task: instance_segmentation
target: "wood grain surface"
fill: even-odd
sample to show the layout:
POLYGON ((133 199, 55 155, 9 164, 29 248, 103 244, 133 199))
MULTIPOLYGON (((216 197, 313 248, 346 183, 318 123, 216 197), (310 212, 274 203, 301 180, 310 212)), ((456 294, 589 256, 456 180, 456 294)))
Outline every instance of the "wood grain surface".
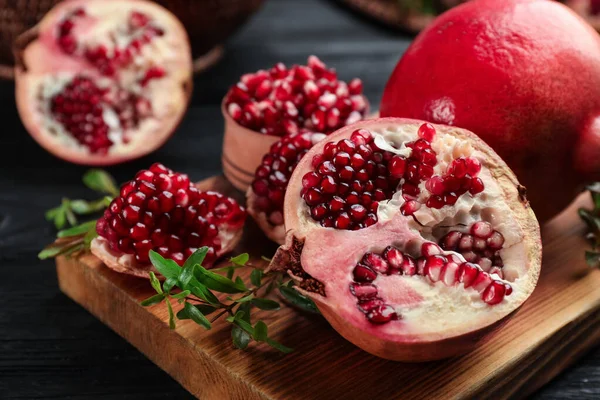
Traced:
MULTIPOLYGON (((587 268, 582 256, 587 244, 583 238, 583 226, 574 209, 587 201, 584 197, 544 229, 544 258, 541 277, 535 292, 513 319, 486 344, 472 353, 462 357, 436 362, 417 364, 400 363, 379 359, 360 350, 344 340, 318 315, 306 315, 288 306, 277 312, 263 313, 258 317, 266 321, 274 338, 297 350, 285 356, 267 348, 253 346, 248 352, 233 350, 229 339, 230 326, 222 321, 215 323, 212 330, 206 331, 189 321, 179 322, 177 331, 169 331, 167 310, 163 303, 144 309, 138 303, 154 293, 147 281, 114 273, 91 255, 79 260, 60 258, 57 263, 58 279, 61 290, 130 342, 200 399, 280 399, 370 399, 387 399, 404 398, 417 399, 524 398, 561 371, 600 340, 600 272, 587 268)), ((267 244, 251 224, 236 252, 250 252, 254 263, 260 263, 260 254, 269 256, 267 244)), ((227 194, 236 194, 236 190, 222 177, 206 180, 201 184, 206 188, 216 188, 227 194)))
MULTIPOLYGON (((38 261, 37 252, 56 237, 56 230, 44 221, 44 212, 60 203, 62 197, 92 199, 96 195, 81 185, 81 177, 87 168, 62 162, 41 149, 28 135, 20 122, 14 102, 14 84, 0 81, 0 113, 2 124, 0 139, 0 380, 0 398, 10 400, 52 399, 113 400, 193 399, 189 393, 135 348, 59 290, 53 261, 38 261)), ((226 44, 224 56, 216 66, 195 78, 192 102, 180 128, 169 142, 154 154, 129 163, 109 168, 119 183, 128 180, 139 170, 159 161, 198 180, 220 173, 223 121, 220 111, 221 101, 229 86, 246 72, 269 67, 280 61, 288 65, 305 62, 308 54, 317 54, 329 65, 336 68, 341 79, 363 78, 365 94, 376 109, 387 78, 413 37, 379 26, 339 5, 337 0, 270 0, 242 30, 226 44)), ((576 399, 600 399, 600 348, 596 348, 530 397, 535 400, 576 399)), ((295 379, 301 379, 311 362, 293 368, 289 372, 278 368, 279 355, 270 353, 266 368, 276 375, 278 390, 295 379)), ((339 370, 347 372, 355 368, 346 362, 359 350, 341 340, 340 359, 336 368, 317 379, 324 383, 339 370)), ((588 271, 579 261, 575 263, 566 260, 564 273, 574 280, 588 271)), ((298 314, 296 318, 309 319, 331 338, 339 338, 322 319, 298 314)), ((413 375, 415 383, 427 388, 431 380, 413 375)), ((391 364, 391 369, 383 371, 383 376, 396 373, 397 365, 391 364)), ((295 342, 282 335, 279 339, 292 346, 295 342)), ((368 356, 361 361, 368 364, 373 362, 368 356)), ((266 250, 275 250, 265 242, 266 250)), ((317 356, 314 363, 323 361, 317 356)))

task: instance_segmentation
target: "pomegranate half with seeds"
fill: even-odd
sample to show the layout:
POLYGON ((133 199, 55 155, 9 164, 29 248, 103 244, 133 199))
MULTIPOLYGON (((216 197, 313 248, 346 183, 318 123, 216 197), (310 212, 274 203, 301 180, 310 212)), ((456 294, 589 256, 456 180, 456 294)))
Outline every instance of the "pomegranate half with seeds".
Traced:
POLYGON ((336 71, 326 66, 320 59, 313 55, 308 58, 307 65, 294 65, 288 69, 282 62, 277 64, 268 70, 260 70, 254 73, 245 74, 228 92, 222 104, 222 110, 225 121, 225 134, 223 148, 223 166, 226 177, 239 189, 246 190, 253 179, 254 173, 270 146, 282 137, 308 132, 319 132, 328 134, 343 126, 363 119, 368 112, 368 103, 363 93, 363 85, 361 79, 355 78, 348 83, 338 79, 336 71))
POLYGON ((284 216, 287 240, 274 257, 272 268, 286 269, 298 282, 297 288, 315 301, 321 312, 341 335, 366 351, 384 358, 406 361, 420 361, 444 358, 469 351, 518 308, 531 294, 537 282, 541 261, 541 247, 538 223, 514 174, 490 147, 472 133, 462 129, 405 119, 384 118, 358 123, 341 129, 316 145, 302 158, 290 180, 284 204, 284 216))
POLYGON ((187 175, 174 172, 161 164, 155 163, 147 170, 140 171, 133 180, 126 183, 121 187, 120 195, 113 200, 97 223, 96 230, 99 236, 91 242, 91 251, 108 266, 116 271, 146 278, 151 268, 148 256, 149 250, 154 250, 166 258, 173 259, 181 266, 188 257, 200 247, 207 246, 209 250, 202 265, 209 266, 220 256, 230 251, 240 240, 246 216, 245 210, 236 201, 217 192, 199 190, 189 179, 187 175))
POLYGON ((46 15, 38 25, 17 40, 16 93, 17 106, 24 125, 35 140, 51 153, 70 162, 89 165, 109 165, 140 157, 157 149, 169 138, 179 123, 187 107, 191 89, 192 62, 187 34, 178 20, 164 8, 152 2, 137 0, 109 0, 92 2, 78 0, 61 2, 46 15))

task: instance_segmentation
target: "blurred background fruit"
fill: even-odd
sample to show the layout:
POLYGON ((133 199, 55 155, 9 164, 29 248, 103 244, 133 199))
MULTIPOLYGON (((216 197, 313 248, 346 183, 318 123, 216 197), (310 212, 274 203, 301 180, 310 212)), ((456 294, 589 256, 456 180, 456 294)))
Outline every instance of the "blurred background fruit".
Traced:
MULTIPOLYGON (((264 0, 212 0, 208 1, 188 0, 155 0, 175 14, 182 22, 189 34, 194 58, 197 62, 195 70, 200 70, 218 59, 221 51, 219 46, 239 28, 244 24, 247 20, 260 6, 264 0)), ((62 0, 1 0, 0 5, 0 77, 11 78, 13 74, 13 67, 14 59, 12 51, 13 42, 17 36, 32 27, 55 5, 62 0)))

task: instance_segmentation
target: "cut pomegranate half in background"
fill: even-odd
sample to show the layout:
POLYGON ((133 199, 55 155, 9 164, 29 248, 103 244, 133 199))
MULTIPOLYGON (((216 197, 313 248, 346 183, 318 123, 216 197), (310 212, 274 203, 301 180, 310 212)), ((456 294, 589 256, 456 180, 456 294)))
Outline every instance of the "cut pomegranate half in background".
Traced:
POLYGON ((148 271, 153 270, 148 257, 149 250, 154 250, 166 258, 174 259, 180 266, 198 248, 207 246, 209 250, 203 265, 209 267, 220 256, 232 250, 240 240, 246 216, 245 210, 233 199, 213 191, 201 191, 191 183, 187 175, 174 172, 161 164, 155 163, 147 170, 139 171, 133 180, 126 183, 121 187, 120 195, 113 200, 96 226, 98 237, 92 241, 91 251, 109 267, 120 272, 142 277, 148 277, 148 271))
POLYGON ((79 0, 62 2, 52 9, 35 28, 25 33, 16 42, 16 101, 23 124, 35 140, 51 153, 70 162, 89 165, 110 165, 140 157, 157 149, 171 136, 185 113, 191 92, 192 61, 187 35, 182 25, 172 14, 157 4, 147 1, 108 0, 91 2, 79 0))
POLYGON ((252 180, 256 169, 272 144, 280 137, 295 135, 309 131, 328 134, 343 126, 361 120, 367 115, 369 107, 367 100, 363 93, 363 85, 361 79, 355 78, 348 83, 338 79, 336 71, 327 67, 320 59, 313 55, 308 58, 307 65, 294 65, 288 69, 282 62, 277 64, 269 70, 261 70, 243 75, 240 81, 231 87, 223 101, 222 110, 225 121, 225 134, 223 148, 223 163, 225 175, 238 188, 245 191, 252 180))
POLYGON ((524 190, 512 172, 493 150, 472 133, 462 129, 405 119, 384 118, 361 122, 341 129, 316 145, 303 157, 290 179, 284 205, 286 244, 278 250, 271 267, 286 270, 297 280, 299 291, 313 299, 325 317, 342 336, 368 352, 384 358, 406 361, 434 360, 464 353, 472 349, 526 300, 536 286, 541 264, 541 247, 538 223, 524 196, 524 190))

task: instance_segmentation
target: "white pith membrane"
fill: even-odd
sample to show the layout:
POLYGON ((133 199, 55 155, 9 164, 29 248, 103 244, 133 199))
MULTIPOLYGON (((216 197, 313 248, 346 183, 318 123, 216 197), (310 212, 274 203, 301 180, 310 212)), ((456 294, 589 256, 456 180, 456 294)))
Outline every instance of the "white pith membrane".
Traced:
MULTIPOLYGON (((148 272, 152 271, 159 276, 160 274, 152 264, 144 263, 143 264, 136 261, 134 255, 124 254, 113 250, 109 247, 108 240, 99 236, 92 240, 90 247, 91 252, 110 268, 118 272, 145 278, 149 277, 148 272)), ((218 257, 230 252, 239 242, 243 233, 242 229, 224 225, 219 228, 218 238, 224 246, 216 253, 218 257)))
POLYGON ((59 156, 76 162, 98 164, 110 159, 119 160, 144 155, 160 146, 170 135, 183 115, 189 96, 191 73, 191 56, 186 34, 178 20, 160 6, 146 1, 120 1, 111 0, 100 2, 74 1, 62 3, 51 11, 36 28, 38 37, 24 48, 22 53, 23 67, 17 67, 17 99, 19 110, 25 125, 32 135, 40 144, 59 156), (102 119, 109 129, 108 137, 112 143, 106 152, 94 153, 72 135, 51 111, 51 101, 77 77, 91 79, 99 88, 108 90, 100 102, 102 109, 102 119), (113 57, 117 48, 122 52, 132 41, 140 38, 145 28, 135 30, 127 29, 132 13, 141 13, 150 19, 148 25, 163 32, 140 46, 138 51, 133 53, 131 62, 115 66, 116 72, 112 75, 105 75, 85 56, 85 51, 104 45, 108 58, 113 57), (58 44, 60 24, 70 18, 74 25, 70 33, 77 38, 77 48, 73 54, 67 54, 58 44), (143 81, 147 71, 153 68, 159 68, 165 72, 164 76, 143 81), (131 122, 130 126, 122 126, 118 113, 131 122), (82 9, 86 15, 73 17, 76 9, 82 9))
MULTIPOLYGON (((539 237, 530 237, 528 243, 524 240, 523 209, 519 214, 508 205, 507 198, 517 203, 519 196, 516 178, 513 185, 498 184, 498 171, 489 171, 488 166, 497 163, 472 146, 470 142, 450 134, 452 128, 436 126, 437 133, 431 143, 438 160, 433 174, 443 176, 452 160, 462 157, 475 157, 483 164, 479 175, 485 186, 484 191, 473 196, 468 192, 459 197, 455 205, 432 210, 423 204, 413 216, 403 216, 399 209, 404 202, 400 188, 390 200, 379 202, 377 214, 378 220, 375 225, 354 231, 322 227, 320 223, 312 219, 309 207, 300 195, 301 185, 287 191, 285 212, 289 246, 291 237, 303 242, 300 259, 303 272, 324 285, 325 297, 310 288, 298 289, 313 298, 326 316, 334 314, 340 318, 328 319, 340 331, 340 322, 346 331, 348 326, 389 342, 402 343, 431 342, 455 337, 483 329, 502 319, 520 306, 533 291, 539 272, 539 259, 533 261, 533 272, 531 256, 540 257, 539 237), (503 279, 492 273, 492 279, 508 283, 513 289, 499 304, 490 305, 483 301, 481 292, 457 282, 449 286, 442 281, 432 282, 426 275, 379 275, 372 283, 377 287, 379 297, 397 313, 399 318, 379 325, 368 321, 364 312, 358 308, 358 299, 351 294, 349 286, 354 281, 353 270, 367 252, 382 253, 387 246, 394 246, 416 259, 421 256, 421 244, 428 242, 437 243, 449 231, 469 232, 471 225, 478 221, 487 221, 504 236, 505 241, 500 253, 503 263, 503 279)), ((382 149, 408 157, 412 150, 404 145, 418 139, 417 131, 422 121, 390 119, 361 123, 345 129, 346 135, 334 134, 336 141, 346 138, 357 128, 368 129, 375 137, 375 143, 382 149)), ((291 180, 295 181, 314 168, 309 164, 301 163, 291 180)), ((329 137, 313 148, 306 158, 322 153, 324 145, 333 139, 329 137)), ((421 192, 418 199, 423 202, 430 195, 423 180, 419 186, 421 192)), ((364 341, 351 333, 344 336, 364 349, 364 341)), ((465 261, 459 253, 443 251, 445 255, 453 254, 465 261)), ((538 225, 535 221, 526 221, 529 227, 538 225)), ((379 354, 371 349, 375 354, 386 357, 384 350, 379 354)), ((528 218, 534 217, 527 209, 528 218)))

